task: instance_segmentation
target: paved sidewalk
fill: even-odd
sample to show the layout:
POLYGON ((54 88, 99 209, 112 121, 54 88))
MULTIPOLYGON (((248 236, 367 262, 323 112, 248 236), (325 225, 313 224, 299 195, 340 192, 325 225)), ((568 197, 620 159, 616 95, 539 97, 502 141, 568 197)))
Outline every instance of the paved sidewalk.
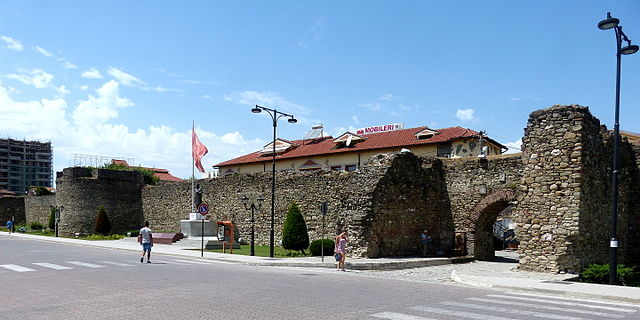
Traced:
MULTIPOLYGON (((468 262, 469 258, 399 258, 355 259, 351 258, 347 260, 347 270, 367 270, 373 275, 416 281, 453 281, 461 284, 481 287, 542 294, 551 294, 602 300, 612 300, 619 302, 640 303, 640 288, 619 286, 613 286, 565 281, 577 276, 568 274, 552 274, 517 271, 517 254, 513 252, 497 252, 498 258, 495 262, 478 261, 468 262)), ((335 262, 331 256, 325 257, 323 263, 321 257, 281 258, 257 257, 208 252, 204 252, 203 259, 225 262, 261 266, 335 268, 335 262)), ((18 233, 10 234, 3 232, 0 236, 7 236, 70 244, 139 252, 140 247, 135 238, 127 238, 116 241, 91 241, 75 239, 49 237, 18 233)), ((155 244, 152 253, 184 257, 201 258, 201 251, 182 246, 178 243, 173 245, 155 244)))

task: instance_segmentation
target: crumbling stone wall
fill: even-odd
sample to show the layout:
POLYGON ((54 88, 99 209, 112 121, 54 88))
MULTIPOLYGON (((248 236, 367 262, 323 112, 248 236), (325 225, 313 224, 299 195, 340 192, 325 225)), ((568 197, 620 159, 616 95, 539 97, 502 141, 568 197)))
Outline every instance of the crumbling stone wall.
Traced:
POLYGON ((143 222, 141 190, 144 184, 142 174, 136 171, 119 171, 100 169, 90 169, 78 167, 65 168, 62 172, 58 172, 56 183, 57 187, 57 204, 65 207, 60 216, 59 233, 66 235, 77 233, 95 233, 94 228, 98 207, 104 206, 112 226, 112 232, 116 233, 140 228, 143 222))
POLYGON ((48 221, 50 212, 50 206, 55 206, 56 195, 52 194, 53 195, 38 196, 32 195, 26 196, 24 202, 26 219, 29 223, 33 222, 37 222, 42 223, 46 228, 48 225, 48 221))
POLYGON ((466 253, 480 260, 488 260, 494 257, 493 238, 493 225, 499 213, 509 205, 517 205, 516 190, 521 181, 522 173, 521 154, 510 154, 512 155, 493 156, 482 158, 461 158, 444 160, 444 169, 447 189, 451 204, 451 214, 454 219, 455 231, 466 235, 466 253))
MULTIPOLYGON (((589 263, 605 263, 608 259, 608 252, 611 205, 611 186, 610 182, 611 160, 611 146, 602 135, 607 133, 600 127, 599 120, 590 114, 587 107, 574 106, 556 106, 531 113, 523 141, 523 156, 524 174, 521 189, 523 193, 517 209, 521 259, 520 267, 528 270, 557 272, 562 271, 579 271, 589 263)), ((620 189, 619 216, 618 227, 621 243, 627 243, 626 235, 619 232, 628 228, 631 175, 622 174, 620 183, 628 186, 620 189)), ((622 251, 621 261, 626 258, 622 251)), ((629 161, 622 165, 628 167, 629 161)))
POLYGON ((17 224, 26 222, 24 200, 24 196, 4 196, 0 198, 0 224, 3 225, 14 216, 14 222, 17 224))
MULTIPOLYGON (((319 211, 320 204, 325 201, 329 203, 329 213, 325 218, 326 224, 325 237, 331 238, 342 229, 347 229, 351 234, 351 252, 352 256, 371 257, 417 254, 419 233, 422 228, 428 228, 438 237, 452 236, 452 219, 446 217, 448 210, 447 204, 432 206, 445 201, 440 195, 446 189, 438 177, 434 177, 423 170, 423 161, 411 153, 395 155, 381 155, 373 157, 358 172, 330 172, 320 171, 305 173, 277 172, 275 223, 275 240, 279 241, 287 208, 291 201, 297 202, 305 219, 312 240, 322 238, 322 216, 319 211)), ((235 220, 242 239, 249 241, 251 222, 250 212, 243 207, 240 198, 244 195, 253 200, 261 196, 265 199, 262 209, 255 213, 256 243, 268 244, 270 227, 271 173, 257 173, 253 174, 229 176, 213 179, 197 180, 203 190, 203 202, 209 204, 211 218, 215 220, 235 220)), ((187 218, 191 199, 191 184, 187 181, 146 186, 143 191, 143 204, 145 216, 155 228, 179 231, 179 220, 187 218)), ((441 176, 441 166, 434 169, 441 176)), ((432 163, 424 163, 428 170, 432 163)))

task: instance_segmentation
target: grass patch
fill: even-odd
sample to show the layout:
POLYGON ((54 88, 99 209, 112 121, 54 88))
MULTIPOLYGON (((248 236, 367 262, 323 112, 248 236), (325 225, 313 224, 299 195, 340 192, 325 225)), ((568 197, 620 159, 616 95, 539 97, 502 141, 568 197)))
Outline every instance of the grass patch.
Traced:
POLYGON ((82 240, 96 241, 99 240, 118 240, 126 237, 125 235, 115 234, 110 235, 92 234, 94 235, 90 235, 74 238, 76 237, 68 237, 82 240))
MULTIPOLYGON (((274 257, 280 258, 299 257, 304 257, 311 256, 310 254, 304 255, 298 251, 288 250, 281 247, 275 246, 274 249, 274 257)), ((268 246, 261 246, 255 245, 255 256, 265 257, 269 257, 270 247, 268 246)), ((241 245, 240 249, 233 249, 233 254, 246 255, 250 255, 250 245, 241 245)), ((223 253, 223 249, 210 250, 204 249, 208 252, 212 252, 223 253)), ((226 252, 228 255, 229 251, 227 248, 226 252)), ((201 249, 193 249, 198 251, 201 249)))

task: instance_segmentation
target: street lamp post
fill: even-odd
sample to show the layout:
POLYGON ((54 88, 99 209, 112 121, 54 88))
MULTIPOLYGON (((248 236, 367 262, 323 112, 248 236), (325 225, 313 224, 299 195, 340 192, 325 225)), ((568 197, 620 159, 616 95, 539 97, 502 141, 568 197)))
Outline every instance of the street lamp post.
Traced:
POLYGON ((297 123, 297 119, 293 115, 277 111, 276 109, 272 109, 257 105, 251 109, 252 113, 260 113, 264 110, 270 115, 272 119, 273 129, 272 152, 272 179, 271 202, 271 212, 270 235, 270 257, 274 257, 274 231, 275 209, 275 191, 276 179, 275 170, 276 148, 276 143, 277 121, 282 117, 287 117, 290 119, 286 120, 290 123, 297 123))
POLYGON ((251 256, 255 256, 255 251, 254 247, 255 243, 254 238, 254 225, 255 221, 254 216, 254 211, 255 209, 260 210, 264 201, 264 199, 260 196, 256 199, 258 204, 256 208, 256 206, 254 202, 252 202, 249 206, 248 203, 249 199, 245 196, 244 195, 241 199, 241 200, 246 210, 251 210, 251 237, 250 254, 251 256))
POLYGON ((614 130, 614 144, 612 170, 612 204, 610 242, 609 284, 616 284, 617 268, 617 249, 618 245, 617 232, 617 211, 619 168, 619 147, 620 143, 619 126, 620 85, 621 61, 621 55, 629 55, 637 52, 639 48, 638 45, 631 45, 631 42, 623 32, 622 28, 619 24, 619 19, 611 17, 611 13, 607 13, 607 18, 598 23, 598 28, 602 30, 614 29, 616 38, 616 56, 617 60, 616 79, 615 115, 614 130), (622 47, 622 40, 627 41, 627 46, 622 47))

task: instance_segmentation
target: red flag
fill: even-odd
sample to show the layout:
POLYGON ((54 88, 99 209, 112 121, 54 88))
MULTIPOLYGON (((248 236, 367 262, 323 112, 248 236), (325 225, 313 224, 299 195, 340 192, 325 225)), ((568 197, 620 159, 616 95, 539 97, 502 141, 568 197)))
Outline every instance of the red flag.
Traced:
POLYGON ((204 173, 205 171, 204 167, 203 167, 201 162, 201 158, 208 153, 208 150, 205 145, 201 143, 197 136, 195 132, 195 128, 192 131, 192 156, 195 162, 195 166, 199 171, 204 173))

